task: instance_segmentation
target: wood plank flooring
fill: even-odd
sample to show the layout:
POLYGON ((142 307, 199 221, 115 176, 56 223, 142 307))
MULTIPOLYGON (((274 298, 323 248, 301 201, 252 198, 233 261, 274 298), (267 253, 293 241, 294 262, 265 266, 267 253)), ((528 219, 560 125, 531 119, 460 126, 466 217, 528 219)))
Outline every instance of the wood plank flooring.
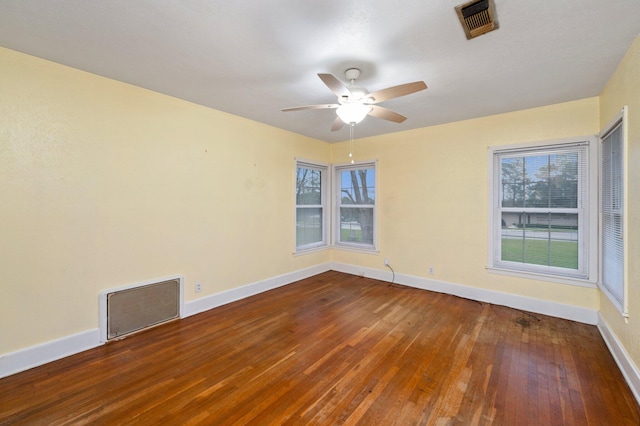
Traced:
POLYGON ((0 424, 77 425, 87 424, 286 425, 490 425, 640 425, 640 409, 595 327, 442 294, 418 290, 336 272, 329 272, 182 320, 181 320, 0 380, 0 424))

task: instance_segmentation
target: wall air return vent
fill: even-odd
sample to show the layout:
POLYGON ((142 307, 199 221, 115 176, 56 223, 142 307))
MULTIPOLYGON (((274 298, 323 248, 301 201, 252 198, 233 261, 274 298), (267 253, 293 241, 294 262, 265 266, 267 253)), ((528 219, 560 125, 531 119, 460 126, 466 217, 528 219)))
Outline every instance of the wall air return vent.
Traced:
POLYGON ((172 277, 164 280, 142 283, 106 291, 100 294, 100 306, 101 340, 106 341, 123 337, 134 332, 181 317, 182 298, 182 277, 172 277))
POLYGON ((455 8, 468 40, 494 30, 498 28, 495 11, 495 6, 493 0, 481 0, 474 1, 457 6, 455 8))

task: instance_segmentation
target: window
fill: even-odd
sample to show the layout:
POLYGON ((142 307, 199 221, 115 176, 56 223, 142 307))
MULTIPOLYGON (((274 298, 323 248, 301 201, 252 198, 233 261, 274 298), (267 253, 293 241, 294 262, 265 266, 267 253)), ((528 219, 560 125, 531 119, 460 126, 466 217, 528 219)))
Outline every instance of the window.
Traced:
POLYGON ((327 245, 327 225, 328 216, 326 211, 327 197, 326 191, 327 187, 328 168, 324 165, 296 161, 296 252, 319 247, 327 245))
POLYGON ((623 170, 624 138, 623 115, 619 115, 614 121, 603 133, 601 140, 601 167, 600 192, 601 196, 600 209, 601 249, 601 275, 600 279, 601 287, 607 295, 623 314, 627 314, 624 278, 624 192, 623 184, 624 180, 623 170))
POLYGON ((335 240, 337 245, 359 249, 375 250, 377 241, 376 230, 376 163, 361 163, 335 167, 336 195, 336 219, 335 240))
POLYGON ((537 274, 583 280, 589 279, 591 273, 589 267, 590 259, 589 240, 590 230, 595 228, 589 218, 590 209, 589 202, 589 140, 571 143, 551 144, 503 149, 495 149, 490 152, 493 165, 490 258, 490 264, 492 268, 529 274, 537 274))

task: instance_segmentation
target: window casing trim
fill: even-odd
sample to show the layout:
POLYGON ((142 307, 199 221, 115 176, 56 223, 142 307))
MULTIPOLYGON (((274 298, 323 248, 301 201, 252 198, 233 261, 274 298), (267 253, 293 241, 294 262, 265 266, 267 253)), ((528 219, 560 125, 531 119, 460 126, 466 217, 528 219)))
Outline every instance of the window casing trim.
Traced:
POLYGON ((294 255, 306 254, 326 249, 330 246, 330 213, 331 209, 329 205, 331 188, 331 168, 329 164, 302 159, 294 158, 294 182, 297 182, 297 170, 301 167, 313 170, 317 170, 321 172, 321 204, 305 205, 298 205, 296 195, 296 191, 294 191, 294 217, 296 224, 294 232, 294 255), (299 208, 322 208, 322 237, 321 241, 311 243, 302 245, 297 245, 297 213, 299 208))
MULTIPOLYGON (((488 236, 488 265, 486 269, 490 272, 520 277, 588 287, 594 287, 598 271, 597 231, 598 227, 597 208, 598 174, 597 147, 595 136, 591 135, 564 139, 494 146, 488 148, 488 236), (583 211, 578 214, 578 228, 581 233, 582 251, 577 272, 570 269, 505 261, 499 259, 497 247, 501 233, 499 217, 502 212, 511 209, 501 207, 498 187, 501 182, 499 156, 510 154, 523 156, 529 152, 543 154, 578 146, 586 146, 587 161, 586 166, 586 194, 588 201, 576 209, 554 209, 552 213, 575 213, 580 207, 583 211)), ((549 209, 524 208, 513 208, 514 211, 549 212, 549 209)))
MULTIPOLYGON (((603 160, 603 140, 606 138, 620 126, 621 130, 622 168, 622 209, 621 213, 622 217, 623 259, 623 269, 622 273, 623 281, 623 300, 621 304, 614 295, 602 284, 603 278, 603 271, 601 267, 598 277, 598 287, 604 294, 611 303, 620 313, 625 319, 629 317, 628 300, 629 302, 628 288, 629 290, 628 275, 629 255, 628 242, 629 238, 627 233, 629 216, 628 207, 629 203, 628 184, 628 107, 624 105, 620 112, 613 117, 602 129, 598 136, 599 142, 599 158, 598 162, 600 179, 602 179, 601 172, 602 174, 601 163, 603 160)), ((598 200, 598 208, 599 230, 601 234, 603 229, 602 218, 601 200, 598 200)), ((601 239, 598 249, 598 259, 601 265, 603 261, 603 242, 601 239)))
POLYGON ((334 179, 333 188, 332 207, 333 211, 332 218, 332 248, 358 252, 371 253, 375 253, 379 252, 378 247, 378 177, 378 164, 377 160, 373 160, 351 163, 339 163, 331 166, 331 174, 334 179), (373 244, 367 244, 352 242, 346 242, 340 241, 340 231, 341 222, 340 218, 341 196, 340 180, 337 176, 342 170, 359 169, 364 168, 374 168, 374 205, 368 204, 363 205, 357 204, 351 204, 347 206, 350 208, 371 208, 373 211, 373 244))

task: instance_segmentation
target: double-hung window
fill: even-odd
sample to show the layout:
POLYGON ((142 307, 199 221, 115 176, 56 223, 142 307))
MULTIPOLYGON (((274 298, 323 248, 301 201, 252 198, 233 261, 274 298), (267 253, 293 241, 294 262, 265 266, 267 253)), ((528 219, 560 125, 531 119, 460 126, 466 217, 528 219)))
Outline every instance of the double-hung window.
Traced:
POLYGON ((601 175, 600 184, 601 188, 600 217, 601 241, 601 270, 600 285, 604 292, 623 315, 627 316, 627 302, 624 272, 624 153, 624 118, 625 110, 603 131, 601 138, 601 175))
POLYGON ((490 153, 493 165, 492 186, 492 196, 490 256, 490 268, 527 274, 537 274, 583 280, 590 279, 589 259, 589 235, 594 223, 589 218, 590 207, 589 202, 590 189, 589 178, 589 140, 576 142, 500 149, 495 147, 490 153))
POLYGON ((328 167, 325 165, 296 161, 296 233, 296 252, 312 249, 328 245, 328 213, 327 209, 328 167))
POLYGON ((376 162, 369 163, 359 163, 340 166, 335 166, 335 191, 336 217, 334 229, 334 238, 337 245, 356 249, 375 250, 377 245, 376 224, 376 162))

